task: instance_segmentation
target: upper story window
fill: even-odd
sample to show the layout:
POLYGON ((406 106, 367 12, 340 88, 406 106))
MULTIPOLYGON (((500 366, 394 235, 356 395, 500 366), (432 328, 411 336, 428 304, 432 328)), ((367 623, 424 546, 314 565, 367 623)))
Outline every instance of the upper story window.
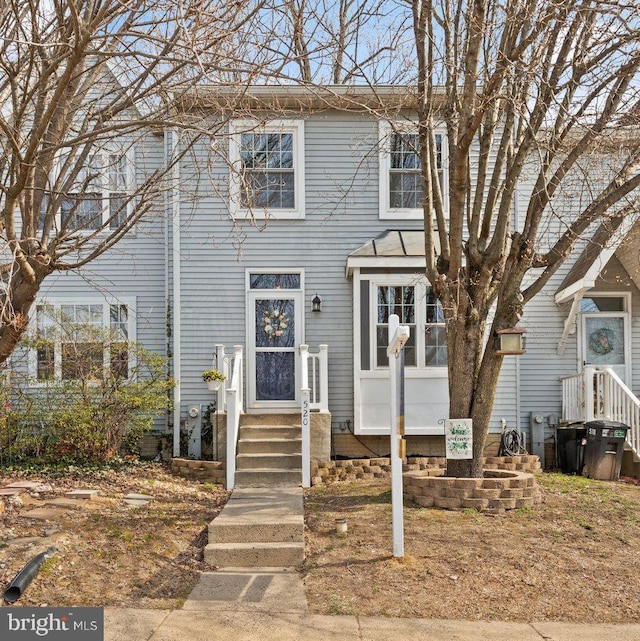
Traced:
POLYGON ((230 141, 231 178, 230 185, 231 212, 235 215, 244 213, 255 218, 304 218, 304 121, 290 121, 278 120, 265 124, 243 121, 237 121, 232 124, 232 135, 230 141))
MULTIPOLYGON (((382 122, 380 126, 380 174, 379 179, 380 219, 422 219, 423 215, 422 205, 423 199, 422 189, 421 162, 419 154, 419 142, 417 132, 408 125, 395 126, 382 122)), ((444 194, 444 181, 443 138, 442 134, 436 134, 436 159, 440 188, 444 194)))
POLYGON ((400 324, 408 326, 410 334, 404 349, 406 367, 447 367, 447 351, 444 313, 440 302, 427 284, 423 282, 416 282, 409 284, 400 284, 400 279, 391 277, 384 282, 379 282, 374 285, 376 298, 374 328, 372 335, 375 341, 375 367, 388 367, 387 347, 389 340, 388 329, 389 317, 392 313, 398 315, 400 324))
POLYGON ((96 300, 95 302, 75 301, 37 303, 35 311, 35 342, 30 357, 30 375, 39 382, 53 379, 72 380, 99 380, 108 372, 118 377, 129 378, 130 368, 129 343, 135 339, 131 303, 96 300))
MULTIPOLYGON (((132 203, 131 198, 134 182, 133 149, 103 150, 92 155, 76 173, 69 169, 75 160, 62 154, 58 160, 58 175, 50 194, 43 202, 43 208, 53 199, 57 210, 55 227, 69 231, 95 231, 101 229, 117 229, 126 219, 130 212, 132 203)), ((40 228, 43 223, 44 210, 40 222, 40 228)))

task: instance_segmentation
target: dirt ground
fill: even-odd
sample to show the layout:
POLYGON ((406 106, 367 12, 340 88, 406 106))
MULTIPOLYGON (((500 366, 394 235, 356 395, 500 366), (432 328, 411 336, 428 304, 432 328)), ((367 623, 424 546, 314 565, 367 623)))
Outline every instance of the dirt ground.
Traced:
MULTIPOLYGON (((539 478, 545 502, 539 507, 514 511, 501 516, 484 516, 472 510, 451 512, 408 505, 404 507, 405 557, 401 561, 392 557, 391 511, 389 480, 315 488, 306 492, 306 560, 302 568, 310 610, 315 613, 525 621, 640 622, 640 486, 547 474, 539 478), (347 518, 347 535, 335 533, 335 518, 347 518)), ((3 591, 29 558, 53 545, 58 548, 16 605, 98 605, 153 608, 179 608, 206 567, 202 561, 207 525, 225 502, 228 494, 218 487, 189 481, 171 475, 158 464, 138 464, 124 471, 80 472, 58 476, 0 474, 0 488, 19 478, 39 481, 40 486, 2 503, 7 507, 0 515, 0 585, 3 591), (101 490, 94 500, 67 499, 67 492, 83 487, 101 490), (132 492, 150 495, 154 499, 144 506, 127 506, 123 497, 132 492), (46 521, 28 516, 32 509, 55 510, 46 521)))
POLYGON ((640 487, 632 483, 595 481, 579 477, 545 474, 538 478, 543 494, 543 504, 534 508, 514 510, 502 516, 483 516, 474 510, 446 511, 407 505, 404 511, 405 556, 401 561, 392 557, 393 548, 389 483, 317 487, 308 492, 306 504, 308 530, 305 581, 311 611, 324 614, 355 614, 475 620, 608 622, 640 622, 640 487), (348 530, 345 537, 335 533, 335 518, 346 517, 348 530))
POLYGON ((39 474, 0 476, 0 488, 16 480, 41 481, 40 486, 5 502, 5 512, 0 515, 0 584, 3 593, 19 570, 35 555, 54 545, 59 550, 48 560, 16 605, 21 606, 97 606, 104 605, 151 608, 178 608, 197 582, 200 572, 206 569, 202 557, 207 535, 205 528, 226 502, 227 493, 216 486, 191 482, 172 475, 159 464, 139 464, 121 471, 79 472, 58 477, 39 474), (93 500, 69 499, 65 495, 74 489, 99 489, 99 495, 93 500), (129 506, 123 498, 130 493, 152 496, 153 500, 143 506, 129 506), (48 521, 29 517, 30 510, 53 510, 48 521))

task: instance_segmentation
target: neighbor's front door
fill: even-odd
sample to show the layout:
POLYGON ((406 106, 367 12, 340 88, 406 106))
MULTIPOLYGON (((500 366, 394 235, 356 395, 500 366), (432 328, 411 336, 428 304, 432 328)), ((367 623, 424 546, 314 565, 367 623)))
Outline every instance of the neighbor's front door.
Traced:
POLYGON ((250 274, 249 282, 247 319, 248 353, 248 405, 250 409, 283 409, 297 407, 299 382, 296 362, 298 346, 302 343, 302 295, 300 274, 250 274))
POLYGON ((625 383, 629 384, 631 372, 629 336, 629 314, 622 309, 624 300, 616 297, 600 298, 594 297, 586 300, 583 309, 588 310, 582 313, 581 333, 582 361, 584 365, 595 366, 601 368, 611 368, 625 383), (617 306, 621 307, 620 311, 602 311, 595 306, 598 301, 605 301, 602 305, 605 309, 617 306))

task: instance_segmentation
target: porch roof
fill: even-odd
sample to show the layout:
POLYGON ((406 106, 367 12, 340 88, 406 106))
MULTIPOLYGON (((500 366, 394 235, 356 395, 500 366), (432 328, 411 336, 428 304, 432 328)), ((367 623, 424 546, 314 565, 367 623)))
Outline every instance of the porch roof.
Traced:
MULTIPOLYGON (((424 244, 424 232, 420 230, 387 230, 377 237, 370 240, 349 254, 347 258, 347 277, 353 273, 353 269, 365 267, 374 268, 414 268, 424 270, 426 266, 424 244)), ((436 234, 435 239, 439 239, 436 234)))
POLYGON ((558 353, 562 354, 569 335, 575 328, 576 317, 585 292, 594 287, 597 279, 614 253, 635 284, 640 287, 640 256, 637 249, 640 242, 640 217, 627 215, 615 217, 601 223, 555 293, 555 302, 560 305, 571 301, 571 306, 564 324, 564 328, 558 344, 558 353))
POLYGON ((625 269, 637 285, 640 272, 640 265, 637 253, 632 251, 640 239, 640 221, 636 223, 636 218, 629 216, 617 216, 601 223, 555 293, 555 303, 561 304, 569 301, 595 286, 595 282, 604 267, 615 253, 620 259, 625 269))

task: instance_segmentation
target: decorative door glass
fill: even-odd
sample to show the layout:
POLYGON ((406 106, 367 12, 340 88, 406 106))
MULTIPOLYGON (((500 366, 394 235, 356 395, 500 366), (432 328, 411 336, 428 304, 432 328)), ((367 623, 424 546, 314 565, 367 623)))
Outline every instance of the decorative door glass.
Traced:
POLYGON ((624 318, 619 316, 585 316, 585 364, 590 365, 610 366, 625 365, 625 341, 624 318))
POLYGON ((295 400, 296 391, 295 382, 295 329, 295 300, 286 298, 260 298, 255 300, 255 348, 256 352, 255 363, 256 401, 270 401, 295 400))

